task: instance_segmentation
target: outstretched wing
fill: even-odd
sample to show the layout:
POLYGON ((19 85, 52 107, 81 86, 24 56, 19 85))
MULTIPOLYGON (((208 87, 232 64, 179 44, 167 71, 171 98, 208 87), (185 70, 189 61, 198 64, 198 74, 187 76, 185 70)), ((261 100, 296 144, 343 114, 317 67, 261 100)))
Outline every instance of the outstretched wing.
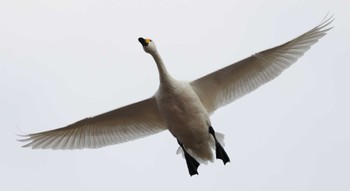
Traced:
POLYGON ((116 144, 140 138, 160 132, 166 129, 165 124, 159 112, 155 98, 153 97, 106 113, 91 118, 87 118, 62 128, 33 134, 25 135, 28 137, 22 141, 28 141, 30 142, 23 147, 30 147, 34 149, 71 149, 94 148, 98 148, 109 145, 116 144))
POLYGON ((230 103, 237 99, 254 90, 278 76, 284 70, 294 63, 314 44, 321 38, 332 28, 326 28, 334 19, 331 18, 325 19, 321 24, 296 38, 284 44, 255 54, 245 59, 191 82, 191 86, 200 98, 208 113, 212 113, 220 107, 230 103))

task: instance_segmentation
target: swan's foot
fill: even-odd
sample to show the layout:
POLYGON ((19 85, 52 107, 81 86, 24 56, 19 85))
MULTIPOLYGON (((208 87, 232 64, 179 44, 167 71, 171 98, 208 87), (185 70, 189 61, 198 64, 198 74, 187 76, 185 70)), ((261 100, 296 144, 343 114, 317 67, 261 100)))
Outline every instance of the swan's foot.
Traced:
POLYGON ((209 129, 209 133, 213 135, 215 141, 216 149, 216 157, 217 159, 221 159, 225 165, 228 162, 230 162, 230 160, 227 154, 224 149, 218 141, 215 135, 215 131, 214 130, 210 125, 209 129))
POLYGON ((198 171, 197 170, 200 164, 190 155, 187 152, 184 148, 183 144, 178 141, 178 143, 182 149, 183 149, 186 161, 186 162, 190 176, 197 174, 198 174, 198 171))

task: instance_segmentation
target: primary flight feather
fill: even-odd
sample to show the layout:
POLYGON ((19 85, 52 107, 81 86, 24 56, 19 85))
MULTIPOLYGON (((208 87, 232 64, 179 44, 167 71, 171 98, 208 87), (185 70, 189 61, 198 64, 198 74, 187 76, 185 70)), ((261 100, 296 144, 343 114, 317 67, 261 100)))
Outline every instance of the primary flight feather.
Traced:
POLYGON ((314 28, 292 40, 279 46, 260 52, 240 61, 191 82, 185 82, 176 80, 168 73, 153 41, 149 39, 139 38, 144 50, 154 58, 159 72, 160 83, 159 88, 154 96, 144 100, 91 118, 87 118, 62 128, 26 135, 22 141, 30 142, 23 146, 35 149, 71 149, 98 148, 133 140, 160 132, 164 130, 169 130, 179 143, 181 152, 183 152, 190 175, 198 174, 197 168, 202 163, 214 160, 213 149, 217 158, 221 160, 226 164, 230 160, 224 149, 222 143, 223 135, 214 131, 209 116, 220 107, 228 104, 270 81, 295 62, 315 43, 331 29, 326 27, 334 20, 329 18, 314 28))

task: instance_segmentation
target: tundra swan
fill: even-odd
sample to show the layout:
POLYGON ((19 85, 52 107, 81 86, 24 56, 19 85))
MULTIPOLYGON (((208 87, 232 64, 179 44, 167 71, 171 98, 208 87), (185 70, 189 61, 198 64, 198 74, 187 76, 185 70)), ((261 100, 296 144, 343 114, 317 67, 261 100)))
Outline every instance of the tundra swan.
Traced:
POLYGON ((272 80, 299 58, 331 28, 325 28, 335 19, 329 18, 323 21, 316 27, 288 42, 270 49, 265 50, 191 82, 178 81, 169 74, 158 51, 154 42, 150 39, 138 38, 145 52, 152 56, 158 69, 160 82, 159 88, 153 96, 147 99, 92 117, 84 119, 64 127, 47 131, 25 135, 27 137, 21 141, 30 142, 23 146, 35 149, 71 149, 98 148, 133 140, 167 130, 176 138, 185 159, 190 175, 198 174, 198 165, 214 160, 213 149, 217 159, 221 159, 225 165, 230 160, 224 149, 221 140, 223 134, 215 133, 209 117, 212 113, 220 107, 228 104, 272 80))

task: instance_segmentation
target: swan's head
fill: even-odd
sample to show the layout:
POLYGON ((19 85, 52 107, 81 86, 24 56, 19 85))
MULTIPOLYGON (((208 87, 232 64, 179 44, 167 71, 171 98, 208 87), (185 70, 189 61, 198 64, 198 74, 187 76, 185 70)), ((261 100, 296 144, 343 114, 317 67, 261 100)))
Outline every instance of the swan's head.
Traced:
POLYGON ((145 39, 141 37, 137 39, 139 40, 138 41, 142 44, 144 51, 150 54, 151 54, 157 51, 156 47, 153 41, 152 40, 147 38, 145 39))

